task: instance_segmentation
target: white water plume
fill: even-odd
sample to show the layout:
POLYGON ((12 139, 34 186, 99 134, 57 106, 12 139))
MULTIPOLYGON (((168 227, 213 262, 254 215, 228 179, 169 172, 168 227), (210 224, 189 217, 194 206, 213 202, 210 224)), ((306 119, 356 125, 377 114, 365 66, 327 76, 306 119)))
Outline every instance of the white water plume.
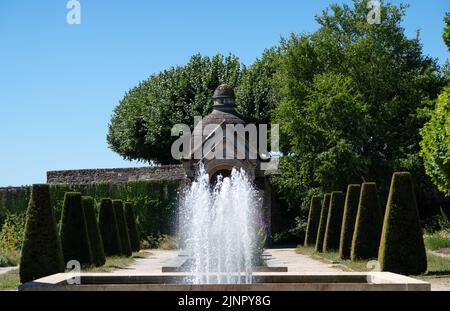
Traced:
POLYGON ((219 284, 252 283, 252 258, 255 245, 256 234, 255 219, 258 202, 257 192, 243 170, 233 169, 230 177, 223 178, 219 176, 214 188, 210 182, 210 178, 202 166, 197 177, 184 194, 184 199, 181 205, 181 239, 184 245, 184 250, 190 258, 193 280, 194 284, 219 284))

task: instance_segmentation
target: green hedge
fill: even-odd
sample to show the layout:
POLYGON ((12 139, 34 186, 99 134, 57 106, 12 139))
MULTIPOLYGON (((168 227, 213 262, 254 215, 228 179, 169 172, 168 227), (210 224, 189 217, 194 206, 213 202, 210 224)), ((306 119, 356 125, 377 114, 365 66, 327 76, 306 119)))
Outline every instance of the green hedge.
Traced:
POLYGON ((114 211, 116 216, 117 223, 120 237, 122 253, 122 255, 128 256, 128 257, 132 255, 132 251, 128 229, 124 211, 124 208, 123 201, 119 200, 113 200, 112 202, 114 211))
POLYGON ((317 252, 322 252, 323 250, 323 244, 326 228, 326 224, 328 216, 329 205, 331 196, 332 195, 328 193, 324 195, 324 198, 322 202, 322 207, 321 211, 319 224, 315 248, 317 252))
POLYGON ((93 259, 85 215, 82 203, 82 197, 80 192, 66 192, 65 197, 63 211, 61 216, 60 229, 60 234, 64 258, 66 263, 72 260, 77 260, 83 265, 89 265, 93 263, 93 259))
POLYGON ((342 224, 340 242, 339 250, 339 254, 341 259, 350 259, 352 241, 359 201, 360 191, 361 187, 357 184, 348 185, 344 206, 344 210, 342 224))
POLYGON ((92 255, 92 261, 95 266, 100 266, 104 265, 106 260, 105 257, 103 244, 97 220, 95 209, 95 203, 92 197, 86 196, 82 196, 82 203, 85 216, 86 223, 90 244, 92 255))
MULTIPOLYGON (((90 196, 94 198, 96 202, 97 214, 99 209, 100 201, 104 198, 119 199, 133 203, 137 223, 138 233, 143 238, 150 236, 165 234, 174 234, 174 228, 172 222, 176 210, 178 193, 177 192, 180 182, 175 180, 162 179, 154 180, 131 181, 123 184, 117 184, 106 182, 100 182, 92 184, 81 185, 57 184, 50 185, 51 201, 54 208, 54 215, 57 220, 61 220, 61 213, 63 209, 64 195, 67 192, 80 192, 85 196, 90 196)), ((6 216, 6 212, 19 215, 26 212, 30 196, 30 187, 26 187, 13 188, 0 192, 0 224, 2 224, 6 216)))
POLYGON ((8 214, 19 215, 24 215, 27 210, 31 195, 31 187, 26 186, 22 187, 12 187, 3 189, 0 192, 0 228, 1 228, 8 214))
POLYGON ((26 215, 26 221, 25 234, 20 265, 20 279, 22 283, 28 282, 46 276, 64 271, 64 262, 61 247, 61 243, 57 232, 56 223, 51 205, 50 194, 48 185, 33 185, 28 209, 26 215))
POLYGON ((409 275, 409 274, 416 275, 425 272, 427 268, 427 258, 421 229, 419 221, 419 215, 413 185, 411 174, 406 172, 402 172, 393 174, 385 215, 383 229, 379 251, 380 270, 409 275))
POLYGON ((321 206, 321 197, 317 196, 313 196, 311 200, 307 226, 304 245, 307 246, 311 245, 315 245, 316 242, 318 229, 320 220, 321 206))
POLYGON ((323 245, 323 252, 326 252, 339 249, 340 236, 342 223, 342 219, 344 206, 344 199, 342 191, 336 191, 332 192, 330 200, 330 205, 327 219, 326 228, 323 245))
POLYGON ((351 259, 355 260, 377 258, 382 226, 382 213, 380 208, 376 185, 376 183, 370 182, 362 183, 357 215, 356 218, 351 251, 351 259))
POLYGON ((115 255, 121 255, 122 251, 120 235, 116 216, 111 199, 107 198, 108 199, 102 199, 100 204, 99 221, 99 225, 104 247, 105 254, 110 256, 115 255))
POLYGON ((139 234, 137 230, 136 221, 133 204, 130 202, 126 202, 124 203, 125 215, 128 229, 130 240, 132 251, 136 252, 140 250, 140 243, 139 234))

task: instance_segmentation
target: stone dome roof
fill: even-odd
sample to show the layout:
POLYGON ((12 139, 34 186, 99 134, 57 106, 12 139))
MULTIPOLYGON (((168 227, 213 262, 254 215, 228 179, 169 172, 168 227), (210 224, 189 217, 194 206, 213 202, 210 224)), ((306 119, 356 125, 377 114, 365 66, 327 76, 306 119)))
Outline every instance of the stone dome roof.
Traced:
MULTIPOLYGON (((218 125, 225 129, 226 124, 246 124, 246 123, 242 116, 235 110, 234 99, 235 94, 233 88, 225 84, 221 84, 215 91, 213 97, 215 103, 213 107, 213 111, 202 119, 202 129, 207 125, 213 124, 218 125), (233 99, 233 102, 223 102, 222 99, 233 99)), ((194 129, 194 135, 198 135, 204 131, 200 131, 200 124, 197 124, 194 129)), ((203 137, 207 136, 211 133, 203 133, 203 137)))
POLYGON ((235 99, 235 95, 234 91, 232 87, 226 84, 220 84, 216 89, 213 96, 213 99, 222 98, 230 98, 235 99))

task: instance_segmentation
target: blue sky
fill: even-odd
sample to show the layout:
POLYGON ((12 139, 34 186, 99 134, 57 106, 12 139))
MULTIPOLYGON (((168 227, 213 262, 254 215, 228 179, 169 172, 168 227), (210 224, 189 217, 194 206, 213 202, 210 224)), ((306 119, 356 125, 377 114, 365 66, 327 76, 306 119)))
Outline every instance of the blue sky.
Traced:
MULTIPOLYGON (((122 1, 114 0, 81 0, 81 25, 67 25, 66 20, 66 0, 0 0, 0 186, 17 185, 45 182, 47 170, 140 166, 146 164, 126 161, 109 149, 106 142, 107 127, 112 111, 126 91, 151 74, 173 65, 185 63, 191 55, 199 52, 206 55, 235 53, 244 64, 251 64, 264 49, 278 43, 280 38, 292 32, 311 32, 318 29, 313 17, 330 3, 351 1, 306 0, 250 1, 209 1, 205 0, 189 1, 137 0, 122 1)), ((404 25, 408 36, 414 36, 416 30, 420 29, 425 54, 438 58, 441 64, 450 56, 441 38, 444 11, 450 11, 450 0, 409 0, 410 6, 404 25)))

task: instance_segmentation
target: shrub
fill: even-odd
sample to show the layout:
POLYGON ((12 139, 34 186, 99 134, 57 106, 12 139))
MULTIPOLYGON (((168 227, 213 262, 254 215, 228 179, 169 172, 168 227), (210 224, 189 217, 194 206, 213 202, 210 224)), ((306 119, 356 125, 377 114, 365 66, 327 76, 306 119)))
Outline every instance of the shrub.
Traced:
POLYGON ((304 245, 307 246, 311 245, 315 245, 317 238, 317 234, 320 220, 321 208, 321 197, 317 196, 313 196, 311 200, 307 226, 305 240, 304 245))
POLYGON ((86 223, 92 254, 92 258, 94 266, 100 266, 104 265, 106 260, 105 257, 102 239, 100 233, 95 210, 95 203, 93 198, 88 196, 82 196, 82 202, 83 208, 85 215, 86 223))
POLYGON ((112 200, 107 198, 101 200, 99 217, 99 225, 104 247, 105 254, 111 256, 116 255, 120 255, 122 252, 120 235, 117 221, 115 212, 113 207, 112 200))
POLYGON ((20 264, 20 279, 22 283, 28 282, 52 274, 59 273, 64 271, 64 262, 61 247, 61 243, 57 233, 56 224, 51 203, 50 194, 48 185, 32 185, 31 197, 26 215, 26 220, 25 233, 20 264))
POLYGON ((128 257, 132 255, 132 251, 131 246, 130 239, 127 226, 124 210, 123 201, 119 200, 113 200, 112 202, 117 221, 118 228, 120 236, 122 255, 128 256, 128 257))
POLYGON ((423 158, 424 167, 427 174, 438 188, 441 191, 447 195, 450 195, 450 117, 450 86, 447 86, 439 96, 436 102, 435 109, 430 112, 430 118, 429 120, 420 131, 423 140, 420 142, 421 150, 420 154, 423 158))
POLYGON ((324 200, 323 198, 318 230, 316 242, 316 246, 315 248, 317 252, 322 252, 323 248, 323 244, 326 228, 326 224, 328 216, 329 205, 331 196, 332 195, 328 193, 324 195, 324 200))
POLYGON ((367 182, 362 184, 358 208, 352 242, 351 253, 351 259, 354 260, 377 258, 382 226, 382 216, 377 191, 376 184, 372 182, 367 182))
POLYGON ((379 257, 380 267, 382 271, 388 271, 407 275, 410 274, 416 275, 425 272, 427 268, 427 258, 419 220, 419 216, 417 206, 412 180, 411 174, 406 172, 393 173, 393 175, 388 198, 379 252, 379 257))
POLYGON ((323 252, 325 252, 339 249, 340 236, 342 223, 342 219, 344 206, 344 199, 342 191, 336 191, 331 193, 330 204, 328 214, 324 239, 323 246, 323 252))
POLYGON ((432 234, 428 234, 424 236, 424 244, 425 242, 426 249, 435 250, 443 248, 450 248, 450 231, 446 231, 442 231, 436 232, 432 234))
POLYGON ((73 260, 77 260, 83 265, 88 265, 93 263, 92 255, 86 221, 85 214, 83 209, 81 192, 67 192, 65 196, 63 209, 61 217, 60 228, 60 232, 63 254, 66 262, 73 260))
POLYGON ((125 215, 127 223, 128 231, 130 239, 131 247, 132 251, 136 252, 140 250, 140 242, 139 235, 137 229, 136 221, 133 204, 130 202, 125 202, 124 206, 125 210, 125 215))
POLYGON ((15 266, 19 265, 21 256, 20 255, 20 250, 15 249, 7 250, 1 250, 0 248, 0 258, 2 258, 4 267, 5 266, 15 266))
POLYGON ((339 253, 341 259, 349 259, 351 252, 351 247, 353 235, 358 207, 361 186, 356 184, 348 185, 345 201, 340 240, 339 253))
POLYGON ((7 213, 3 225, 0 232, 0 250, 5 251, 19 250, 22 246, 23 242, 25 226, 25 216, 23 213, 17 214, 13 214, 7 213))

